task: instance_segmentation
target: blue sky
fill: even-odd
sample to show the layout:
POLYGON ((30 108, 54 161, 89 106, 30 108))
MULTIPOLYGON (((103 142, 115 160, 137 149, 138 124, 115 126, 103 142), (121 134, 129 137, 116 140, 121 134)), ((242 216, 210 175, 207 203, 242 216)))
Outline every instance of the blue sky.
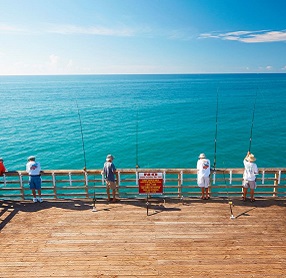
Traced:
POLYGON ((286 0, 281 0, 0 0, 0 75, 59 74, 99 74, 174 73, 219 73, 286 72, 286 0))

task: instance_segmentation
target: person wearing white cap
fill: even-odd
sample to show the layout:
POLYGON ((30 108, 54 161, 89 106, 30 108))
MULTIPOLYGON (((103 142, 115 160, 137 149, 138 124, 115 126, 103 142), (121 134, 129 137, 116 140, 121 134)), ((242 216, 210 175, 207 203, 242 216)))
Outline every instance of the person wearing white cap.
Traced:
POLYGON ((29 175, 29 185, 33 195, 33 202, 36 203, 37 201, 42 202, 43 202, 43 200, 41 196, 41 182, 42 184, 41 175, 41 168, 40 163, 35 161, 35 156, 32 156, 28 157, 28 162, 26 165, 26 171, 29 175), (36 189, 38 192, 38 199, 36 196, 36 189))
POLYGON ((243 175, 243 201, 246 201, 246 197, 248 189, 249 187, 250 189, 250 197, 251 202, 254 202, 255 200, 254 195, 254 191, 256 188, 256 176, 259 173, 257 165, 254 162, 256 159, 254 155, 248 151, 247 155, 246 156, 243 161, 245 169, 243 175))
POLYGON ((209 179, 210 173, 210 160, 206 158, 205 154, 203 153, 201 153, 198 158, 200 159, 197 162, 197 183, 198 185, 201 189, 201 199, 205 199, 205 200, 209 199, 209 190, 208 192, 209 183, 210 177, 209 179))
POLYGON ((116 170, 115 166, 113 162, 114 157, 110 154, 106 156, 106 161, 104 164, 103 170, 104 178, 106 182, 106 186, 107 192, 108 201, 110 201, 110 189, 112 190, 113 200, 113 202, 116 202, 116 196, 115 198, 116 192, 116 187, 115 178, 116 170))

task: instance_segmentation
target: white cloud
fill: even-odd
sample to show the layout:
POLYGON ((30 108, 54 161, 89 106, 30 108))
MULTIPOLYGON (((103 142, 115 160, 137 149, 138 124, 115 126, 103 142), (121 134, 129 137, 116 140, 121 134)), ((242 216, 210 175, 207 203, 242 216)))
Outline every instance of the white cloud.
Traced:
POLYGON ((72 68, 73 66, 73 60, 69 60, 67 66, 67 68, 72 68))
POLYGON ((285 70, 286 72, 286 65, 280 69, 284 71, 285 70))
POLYGON ((67 35, 74 34, 90 35, 109 36, 120 36, 124 37, 133 36, 135 32, 135 31, 130 28, 125 27, 119 28, 111 28, 99 26, 84 27, 72 25, 53 25, 48 28, 47 32, 67 35))
MULTIPOLYGON (((126 37, 135 36, 133 35, 139 31, 129 27, 124 26, 112 28, 113 27, 95 26, 88 26, 90 27, 72 25, 40 24, 41 25, 30 27, 32 26, 20 27, 6 24, 0 22, 0 33, 15 33, 19 32, 27 34, 37 34, 50 33, 66 35, 86 35, 109 36, 115 36, 126 37)), ((145 30, 140 30, 143 31, 145 30)))
POLYGON ((56 67, 58 65, 59 57, 56 55, 52 54, 49 56, 49 60, 48 65, 52 67, 56 67))
POLYGON ((0 32, 3 33, 19 32, 21 32, 26 31, 23 28, 15 26, 9 25, 4 23, 0 23, 0 32))
POLYGON ((259 31, 238 31, 223 33, 218 34, 216 33, 205 33, 200 35, 199 38, 203 39, 212 38, 227 40, 238 41, 246 43, 256 43, 277 42, 281 42, 286 41, 286 30, 276 31, 261 30, 259 31))
POLYGON ((269 71, 273 70, 273 67, 271 66, 266 66, 266 70, 269 71))

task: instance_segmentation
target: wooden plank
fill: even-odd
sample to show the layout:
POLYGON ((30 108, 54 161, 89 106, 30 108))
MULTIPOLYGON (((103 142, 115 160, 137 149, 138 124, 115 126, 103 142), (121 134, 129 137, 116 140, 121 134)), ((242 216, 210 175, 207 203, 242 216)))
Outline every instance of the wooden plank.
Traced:
POLYGON ((52 201, 34 204, 30 202, 2 202, 3 211, 15 211, 14 216, 2 229, 0 235, 1 256, 0 260, 1 278, 20 277, 147 277, 275 277, 284 277, 286 261, 286 213, 285 200, 259 200, 254 204, 235 200, 234 214, 239 217, 231 221, 227 200, 216 199, 203 201, 190 198, 184 206, 181 202, 171 201, 160 207, 156 204, 150 207, 151 216, 146 216, 145 202, 132 201, 109 204, 105 202, 96 202, 98 212, 92 213, 92 201, 84 200, 58 202, 52 201))

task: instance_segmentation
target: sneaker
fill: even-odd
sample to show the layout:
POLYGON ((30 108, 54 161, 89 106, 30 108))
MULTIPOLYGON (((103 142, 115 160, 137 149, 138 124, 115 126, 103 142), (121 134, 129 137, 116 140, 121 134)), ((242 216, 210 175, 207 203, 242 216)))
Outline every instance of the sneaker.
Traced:
POLYGON ((43 199, 39 197, 37 199, 41 204, 43 201, 43 199))
POLYGON ((33 202, 36 203, 38 201, 37 198, 33 198, 33 202))

